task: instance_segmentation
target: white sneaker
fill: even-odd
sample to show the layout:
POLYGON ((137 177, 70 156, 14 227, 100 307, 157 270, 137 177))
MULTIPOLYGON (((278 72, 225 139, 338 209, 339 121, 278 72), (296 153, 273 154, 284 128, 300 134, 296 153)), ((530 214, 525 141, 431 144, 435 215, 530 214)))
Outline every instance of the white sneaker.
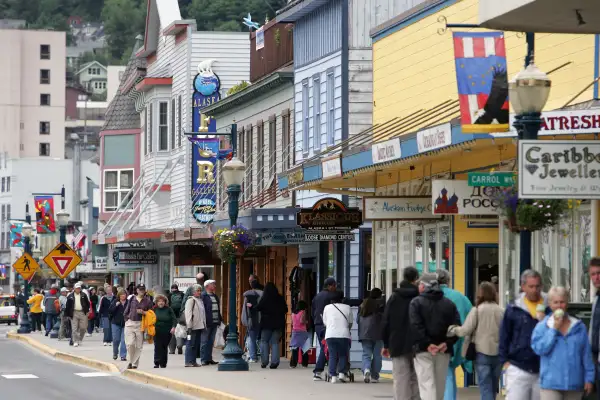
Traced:
POLYGON ((379 379, 372 378, 371 381, 371 383, 379 383, 379 379))
POLYGON ((347 382, 348 378, 347 377, 344 373, 339 373, 337 378, 340 382, 344 383, 347 382))
POLYGON ((73 347, 74 346, 75 347, 79 347, 79 343, 74 343, 73 347))
POLYGON ((105 346, 108 346, 108 343, 104 342, 103 345, 103 346, 107 347, 105 346))
POLYGON ((332 377, 331 379, 331 383, 334 384, 338 383, 338 378, 336 377, 332 377))
POLYGON ((364 382, 366 383, 370 383, 371 381, 371 373, 369 369, 366 369, 364 372, 364 382))
POLYGON ((91 337, 93 335, 91 333, 87 333, 86 335, 87 337, 91 337))
POLYGON ((322 381, 323 379, 322 373, 314 373, 313 377, 313 381, 322 381))
POLYGON ((249 359, 248 361, 249 365, 251 363, 256 363, 257 361, 253 359, 249 359))

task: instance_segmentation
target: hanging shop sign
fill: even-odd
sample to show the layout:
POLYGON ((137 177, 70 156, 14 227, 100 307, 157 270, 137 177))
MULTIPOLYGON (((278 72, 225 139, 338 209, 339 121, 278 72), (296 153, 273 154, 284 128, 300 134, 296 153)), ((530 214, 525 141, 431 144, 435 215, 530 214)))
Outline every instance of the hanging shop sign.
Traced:
POLYGON ((363 197, 364 220, 368 221, 387 220, 385 221, 400 220, 410 220, 439 219, 443 217, 440 215, 434 215, 432 211, 433 209, 431 196, 414 197, 410 196, 393 196, 389 197, 363 197))
POLYGON ((441 125, 426 129, 417 132, 417 142, 418 152, 421 153, 430 151, 444 147, 452 144, 452 136, 451 134, 452 130, 450 122, 441 125))
POLYGON ((372 154, 373 164, 381 163, 390 161, 395 160, 401 158, 401 153, 400 138, 395 138, 386 141, 377 143, 373 143, 371 150, 372 150, 372 154))
POLYGON ((302 183, 303 181, 303 169, 301 165, 300 167, 295 170, 289 172, 287 176, 288 176, 288 186, 290 187, 294 187, 302 183))
POLYGON ((119 250, 113 252, 113 260, 116 265, 152 265, 157 264, 158 260, 158 255, 156 251, 152 250, 119 250))
POLYGON ((468 172, 468 186, 472 186, 505 187, 513 186, 515 181, 514 174, 513 172, 468 172))
POLYGON ((194 140, 192 147, 192 185, 191 189, 192 207, 192 213, 197 222, 204 223, 208 223, 212 222, 216 211, 217 191, 217 183, 216 179, 217 173, 217 157, 219 149, 219 139, 214 138, 194 140))
MULTIPOLYGON (((221 83, 219 78, 212 69, 212 65, 216 60, 207 60, 200 63, 197 68, 197 74, 193 80, 193 91, 192 105, 193 109, 192 124, 192 132, 201 132, 202 121, 203 117, 201 110, 206 107, 214 104, 220 100, 220 87, 221 83)), ((208 127, 208 132, 216 132, 216 120, 210 119, 208 127)))
POLYGON ((302 208, 297 214, 297 224, 304 229, 322 231, 322 230, 337 231, 356 229, 362 224, 362 212, 357 208, 348 207, 340 200, 333 198, 325 198, 316 202, 312 208, 302 208))
POLYGON ((519 140, 519 198, 556 199, 567 199, 571 198, 584 199, 600 199, 600 143, 596 141, 519 140))
POLYGON ((306 243, 305 232, 300 232, 294 231, 292 232, 270 232, 258 233, 255 242, 255 246, 283 246, 288 245, 306 243))
POLYGON ((342 175, 341 159, 339 155, 332 157, 323 160, 322 165, 322 177, 324 180, 343 176, 342 175))
POLYGON ((354 233, 346 232, 320 232, 318 233, 306 233, 305 237, 307 242, 333 241, 354 241, 356 237, 354 233))
MULTIPOLYGON (((600 110, 568 110, 543 112, 541 117, 542 124, 538 135, 577 134, 594 134, 600 132, 600 110)), ((511 128, 514 121, 514 114, 511 114, 511 128)), ((516 131, 513 126, 513 131, 516 136, 516 131)))
POLYGON ((470 187, 467 180, 434 180, 432 183, 432 201, 433 213, 437 215, 497 215, 498 202, 493 198, 498 188, 490 187, 470 187))
POLYGON ((94 257, 93 270, 98 271, 103 271, 107 270, 107 257, 103 257, 98 256, 94 257))

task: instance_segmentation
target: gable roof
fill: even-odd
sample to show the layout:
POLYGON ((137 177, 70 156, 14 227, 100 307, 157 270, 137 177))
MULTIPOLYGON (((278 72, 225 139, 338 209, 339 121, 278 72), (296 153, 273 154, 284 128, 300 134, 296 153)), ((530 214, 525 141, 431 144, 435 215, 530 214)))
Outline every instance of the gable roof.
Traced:
POLYGON ((97 66, 105 70, 106 72, 107 68, 105 66, 97 61, 92 61, 83 65, 80 69, 76 74, 77 75, 81 73, 88 68, 92 66, 97 66))
POLYGON ((127 92, 128 81, 135 76, 137 76, 140 70, 145 70, 146 62, 144 58, 136 58, 134 50, 123 74, 116 95, 110 103, 105 115, 105 122, 102 131, 125 130, 140 129, 140 115, 136 109, 136 102, 135 98, 130 96, 127 92))
POLYGON ((183 25, 195 25, 195 21, 188 20, 184 21, 181 15, 178 0, 147 0, 147 11, 145 27, 145 34, 143 46, 135 56, 141 57, 145 57, 156 51, 160 34, 167 28, 175 23, 183 25))

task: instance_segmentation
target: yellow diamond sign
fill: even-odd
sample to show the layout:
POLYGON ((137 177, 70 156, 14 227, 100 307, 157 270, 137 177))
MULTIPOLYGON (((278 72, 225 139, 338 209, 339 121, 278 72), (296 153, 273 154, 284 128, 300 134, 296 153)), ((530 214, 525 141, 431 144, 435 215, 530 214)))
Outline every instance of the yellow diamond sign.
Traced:
POLYGON ((65 243, 59 243, 44 259, 44 261, 48 266, 51 269, 62 279, 66 277, 81 263, 82 259, 70 246, 65 243))
POLYGON ((39 268, 40 267, 36 260, 32 256, 25 252, 13 265, 14 270, 21 275, 25 281, 30 281, 31 279, 39 268))

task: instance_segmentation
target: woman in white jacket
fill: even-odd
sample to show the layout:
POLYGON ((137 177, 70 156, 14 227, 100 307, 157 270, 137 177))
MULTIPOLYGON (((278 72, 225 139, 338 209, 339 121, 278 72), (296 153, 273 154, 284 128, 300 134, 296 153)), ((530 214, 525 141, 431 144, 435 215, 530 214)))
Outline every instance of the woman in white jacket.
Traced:
POLYGON ((350 330, 354 319, 350 306, 342 303, 344 296, 343 292, 337 292, 333 298, 331 303, 325 307, 322 317, 326 330, 325 337, 329 353, 329 371, 332 383, 347 381, 348 360, 349 356, 351 334, 350 330))
POLYGON ((188 335, 187 336, 185 355, 185 367, 197 367, 201 366, 197 362, 197 357, 201 343, 202 332, 206 327, 206 320, 204 304, 201 298, 202 290, 202 286, 197 284, 192 286, 192 295, 186 300, 185 309, 185 317, 188 335))

